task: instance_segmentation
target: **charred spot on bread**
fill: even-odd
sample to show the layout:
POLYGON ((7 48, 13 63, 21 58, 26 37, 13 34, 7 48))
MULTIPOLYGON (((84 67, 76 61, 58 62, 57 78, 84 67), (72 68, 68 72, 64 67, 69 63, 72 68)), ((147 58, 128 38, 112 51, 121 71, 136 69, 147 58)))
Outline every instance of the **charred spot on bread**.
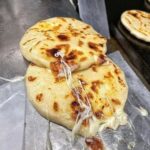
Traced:
POLYGON ((53 104, 53 108, 55 112, 58 112, 59 110, 59 106, 57 102, 54 102, 53 104))
POLYGON ((72 109, 73 108, 78 107, 80 106, 78 102, 77 101, 73 101, 71 104, 72 109))
POLYGON ((104 150, 104 148, 103 144, 101 140, 95 137, 90 137, 86 138, 85 142, 88 147, 92 150, 104 150))
POLYGON ((81 78, 78 79, 83 86, 87 85, 86 81, 81 78))
POLYGON ((82 51, 78 51, 78 55, 83 55, 83 52, 82 51))
POLYGON ((55 31, 59 30, 62 25, 60 24, 58 25, 53 27, 54 32, 55 31))
POLYGON ((71 34, 75 37, 79 35, 80 35, 80 33, 73 31, 71 34))
POLYGON ((50 64, 50 68, 52 72, 54 75, 58 75, 59 73, 62 69, 62 65, 59 60, 58 61, 52 62, 50 64))
POLYGON ((98 111, 94 112, 94 115, 97 117, 95 118, 101 119, 103 115, 103 112, 100 110, 96 110, 98 111))
POLYGON ((77 116, 81 109, 80 106, 80 105, 76 100, 71 102, 72 115, 71 115, 73 120, 76 120, 77 116))
POLYGON ((64 58, 68 60, 71 59, 76 59, 77 58, 77 54, 76 51, 72 51, 64 58))
POLYGON ((63 34, 61 34, 56 37, 61 41, 69 41, 70 39, 67 35, 63 34))
POLYGON ((87 96, 89 99, 93 99, 94 97, 92 93, 90 91, 89 93, 88 91, 87 96))
POLYGON ((94 52, 90 51, 89 54, 93 56, 94 54, 94 52))
POLYGON ((83 39, 87 38, 85 36, 81 36, 82 40, 83 39))
POLYGON ((43 95, 44 94, 40 93, 36 95, 36 100, 37 102, 41 102, 43 99, 43 95))
POLYGON ((77 119, 77 115, 78 117, 79 120, 80 116, 78 116, 78 114, 84 111, 85 109, 80 107, 80 105, 76 100, 72 102, 71 105, 71 109, 72 111, 71 116, 73 120, 76 120, 77 119))
POLYGON ((35 66, 35 64, 33 63, 29 64, 32 66, 35 66))
POLYGON ((66 100, 70 95, 71 94, 66 94, 65 97, 66 100))
POLYGON ((88 44, 89 48, 90 48, 96 51, 98 50, 98 48, 97 44, 92 42, 88 42, 88 44))
POLYGON ((68 53, 70 46, 69 44, 58 44, 60 45, 56 45, 56 48, 60 50, 64 50, 65 53, 68 53))
POLYGON ((83 55, 83 52, 79 51, 75 49, 76 50, 73 50, 63 58, 67 61, 77 59, 79 55, 83 55))
POLYGON ((59 19, 64 22, 66 22, 66 19, 62 17, 56 17, 59 19))
POLYGON ((126 19, 129 25, 130 24, 131 26, 132 23, 126 16, 126 19))
POLYGON ((77 110, 75 111, 73 111, 71 115, 71 118, 75 121, 76 120, 79 113, 79 111, 77 110))
POLYGON ((124 87, 126 87, 125 82, 124 84, 123 78, 122 80, 120 76, 118 76, 118 82, 124 87))
POLYGON ((78 42, 78 46, 81 47, 82 47, 83 43, 83 41, 79 40, 78 42))
POLYGON ((97 72, 97 65, 95 64, 94 63, 91 67, 91 69, 95 72, 97 72))
POLYGON ((28 77, 28 81, 32 81, 36 80, 37 77, 29 76, 28 77))
POLYGON ((110 71, 108 72, 104 75, 104 78, 112 78, 113 76, 111 72, 110 71))
POLYGON ((46 49, 46 52, 47 56, 51 56, 56 57, 55 55, 60 51, 58 48, 52 48, 50 49, 46 49))
POLYGON ((72 70, 76 70, 78 68, 78 64, 75 60, 75 59, 70 60, 72 59, 68 60, 70 59, 66 60, 65 60, 68 65, 69 65, 72 70))
POLYGON ((84 119, 82 123, 82 125, 86 127, 89 126, 89 118, 85 119, 84 119))
POLYGON ((88 57, 83 57, 81 58, 80 59, 81 63, 82 62, 88 59, 86 58, 88 57))
POLYGON ((31 41, 35 40, 37 38, 33 38, 33 39, 28 40, 21 45, 25 45, 31 41))
POLYGON ((106 56, 104 54, 100 54, 98 60, 99 64, 102 64, 106 62, 107 60, 106 56))
POLYGON ((121 103, 119 99, 113 99, 115 98, 111 99, 112 102, 117 105, 121 105, 121 103))
POLYGON ((115 68, 114 73, 118 75, 121 73, 120 69, 119 68, 115 68))
POLYGON ((60 84, 58 83, 63 82, 67 79, 64 77, 59 77, 58 75, 56 76, 55 77, 55 82, 53 83, 57 83, 60 84))
POLYGON ((126 12, 130 15, 135 16, 133 17, 138 18, 138 16, 137 12, 133 12, 130 11, 126 12))
POLYGON ((105 46, 101 43, 99 43, 99 46, 101 47, 105 46))
POLYGON ((87 25, 82 29, 86 30, 90 28, 90 25, 87 25))
POLYGON ((98 90, 100 87, 101 82, 98 80, 94 81, 92 81, 91 89, 96 93, 98 93, 98 90))

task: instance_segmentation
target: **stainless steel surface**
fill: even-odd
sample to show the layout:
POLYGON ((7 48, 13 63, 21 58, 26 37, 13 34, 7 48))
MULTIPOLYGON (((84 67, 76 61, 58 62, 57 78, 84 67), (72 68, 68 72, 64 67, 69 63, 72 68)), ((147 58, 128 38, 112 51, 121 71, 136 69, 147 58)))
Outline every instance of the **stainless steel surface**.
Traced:
POLYGON ((105 0, 78 0, 78 4, 80 16, 82 20, 90 24, 100 33, 108 38, 110 38, 109 28, 108 23, 106 9, 105 4, 105 0))
MULTIPOLYGON (((24 33, 26 29, 38 21, 44 19, 56 16, 68 16, 77 18, 79 17, 75 10, 73 8, 69 1, 70 0, 0 0, 0 76, 7 78, 12 78, 19 75, 24 75, 27 67, 27 63, 22 56, 20 52, 19 46, 19 42, 24 33)), ((0 79, 0 84, 4 83, 0 79)))
POLYGON ((25 91, 24 82, 22 81, 19 82, 11 83, 10 82, 2 85, 0 87, 0 132, 1 136, 0 137, 0 150, 10 150, 8 149, 15 150, 22 150, 23 143, 24 137, 24 131, 25 113, 25 107, 26 95, 25 91))

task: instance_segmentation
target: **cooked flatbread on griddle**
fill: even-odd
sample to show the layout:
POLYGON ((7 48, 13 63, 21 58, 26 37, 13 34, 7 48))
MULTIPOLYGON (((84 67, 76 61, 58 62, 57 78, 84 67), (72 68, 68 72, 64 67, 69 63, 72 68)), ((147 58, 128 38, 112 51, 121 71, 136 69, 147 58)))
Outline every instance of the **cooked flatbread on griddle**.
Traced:
POLYGON ((127 10, 129 11, 125 11, 121 16, 121 22, 126 29, 134 36, 137 38, 146 42, 150 42, 150 13, 144 12, 145 11, 133 10, 127 10))
POLYGON ((120 68, 109 59, 101 65, 93 65, 89 68, 85 70, 73 73, 69 80, 64 77, 57 79, 56 78, 50 69, 38 67, 38 66, 31 64, 28 68, 26 75, 26 82, 27 92, 29 99, 38 112, 44 117, 49 120, 56 123, 61 125, 69 129, 74 130, 75 127, 79 120, 89 113, 82 121, 81 127, 77 131, 77 133, 86 137, 90 136, 94 136, 98 130, 100 125, 103 129, 109 127, 115 129, 120 125, 124 125, 123 119, 125 116, 123 109, 127 98, 128 88, 126 83, 124 74, 120 68))
POLYGON ((101 63, 101 59, 106 52, 106 40, 103 36, 99 34, 89 25, 73 18, 71 18, 56 17, 50 19, 44 20, 37 23, 26 31, 20 43, 21 50, 24 57, 31 62, 32 62, 37 65, 40 66, 53 69, 53 66, 55 66, 55 71, 59 70, 56 70, 58 65, 60 65, 59 58, 55 57, 55 54, 60 51, 64 53, 64 58, 67 63, 71 68, 73 70, 82 70, 87 68, 93 64, 96 63, 101 63))

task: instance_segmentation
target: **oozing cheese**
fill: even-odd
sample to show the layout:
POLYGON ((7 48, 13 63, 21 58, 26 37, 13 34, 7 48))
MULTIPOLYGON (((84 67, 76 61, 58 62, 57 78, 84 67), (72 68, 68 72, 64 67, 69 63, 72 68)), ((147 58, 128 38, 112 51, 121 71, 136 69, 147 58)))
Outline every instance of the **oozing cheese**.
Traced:
POLYGON ((116 130, 119 125, 123 125, 127 124, 127 116, 125 112, 124 112, 120 109, 121 110, 117 110, 117 112, 110 118, 104 122, 101 122, 101 124, 99 128, 99 130, 100 132, 106 128, 107 127, 109 127, 115 130, 116 130))
MULTIPOLYGON (((88 118, 93 116, 90 102, 86 94, 86 92, 83 87, 80 81, 79 80, 77 84, 81 87, 85 94, 87 102, 89 103, 87 104, 85 104, 80 98, 80 94, 79 90, 75 87, 74 83, 75 83, 74 79, 72 78, 72 74, 70 66, 65 62, 63 58, 64 56, 65 55, 61 52, 57 52, 56 55, 56 57, 61 57, 61 63, 63 68, 64 76, 65 74, 67 84, 72 91, 73 88, 78 102, 81 108, 83 108, 84 111, 79 113, 75 122, 75 124, 72 131, 73 136, 79 131, 83 121, 88 118)), ((91 122, 93 119, 90 122, 90 131, 92 132, 94 128, 91 126, 91 122)))
MULTIPOLYGON (((88 119, 89 121, 89 135, 97 134, 95 133, 99 130, 100 132, 106 128, 107 127, 109 127, 116 130, 119 125, 125 125, 127 122, 127 115, 123 111, 121 108, 116 110, 116 111, 113 116, 107 119, 108 120, 103 120, 97 119, 94 115, 92 111, 91 105, 85 90, 82 85, 81 81, 80 80, 76 81, 73 79, 71 69, 69 65, 63 60, 64 54, 61 52, 57 52, 56 55, 56 57, 61 57, 61 62, 63 70, 63 74, 61 71, 61 76, 65 76, 68 87, 72 90, 74 90, 74 93, 79 104, 81 109, 83 109, 83 111, 78 113, 78 115, 76 119, 75 124, 72 130, 73 137, 79 131, 82 124, 85 119, 88 119), (85 94, 81 95, 80 91, 75 87, 80 87, 84 93, 85 94), (82 96, 83 100, 81 100, 80 96, 82 96), (84 102, 87 100, 87 104, 84 102), (85 99, 86 97, 86 100, 85 99)), ((101 96, 105 96, 102 91, 101 95, 102 94, 101 96)), ((107 97, 104 98, 107 100, 107 97)), ((106 91, 106 89, 103 90, 106 91)), ((105 88, 107 88, 106 86, 105 88)), ((111 106, 111 103, 110 104, 111 106)))

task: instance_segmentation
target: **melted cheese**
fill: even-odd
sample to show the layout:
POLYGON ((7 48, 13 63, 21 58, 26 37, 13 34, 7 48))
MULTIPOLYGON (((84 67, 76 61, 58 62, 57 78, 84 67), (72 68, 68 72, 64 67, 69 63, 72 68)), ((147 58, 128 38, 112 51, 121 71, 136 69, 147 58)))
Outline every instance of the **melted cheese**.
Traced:
POLYGON ((127 124, 127 116, 125 112, 124 112, 120 109, 121 110, 117 110, 117 111, 112 117, 105 121, 101 121, 100 127, 99 128, 99 132, 100 132, 106 128, 107 127, 109 127, 115 130, 116 130, 119 125, 123 125, 127 124))
MULTIPOLYGON (((79 131, 83 121, 88 118, 91 117, 93 118, 91 119, 90 120, 90 130, 92 133, 95 128, 95 126, 91 126, 91 122, 95 121, 96 120, 93 116, 92 109, 91 110, 91 105, 84 89, 80 81, 78 81, 79 86, 80 86, 85 94, 88 104, 88 105, 83 102, 80 98, 80 93, 77 88, 76 88, 74 84, 75 82, 72 77, 72 74, 70 66, 65 62, 63 58, 64 56, 65 55, 61 52, 57 52, 55 56, 58 57, 60 56, 61 58, 61 63, 63 68, 64 76, 65 74, 67 84, 70 89, 75 89, 74 91, 78 102, 81 108, 83 108, 84 111, 79 113, 75 122, 75 124, 72 131, 73 136, 73 138, 75 134, 79 131)), ((62 73, 61 74, 62 76, 62 73)))
MULTIPOLYGON (((74 92, 76 96, 78 102, 81 108, 83 108, 84 111, 79 113, 75 122, 75 124, 72 130, 72 134, 74 139, 74 135, 79 131, 83 121, 88 118, 89 120, 89 135, 93 135, 94 132, 96 134, 98 128, 100 132, 106 128, 107 127, 109 127, 115 130, 116 130, 119 125, 125 125, 127 122, 127 116, 125 112, 124 113, 122 109, 118 109, 114 115, 110 118, 104 121, 105 120, 100 120, 95 117, 92 111, 90 102, 86 94, 86 92, 83 87, 81 82, 79 81, 75 81, 72 77, 72 72, 70 66, 63 60, 64 54, 61 52, 57 52, 55 56, 57 57, 61 57, 61 62, 63 70, 64 71, 60 73, 59 76, 64 76, 66 77, 66 81, 68 86, 71 90, 74 89, 74 92), (86 99, 88 103, 89 104, 85 104, 84 102, 85 101, 80 99, 80 93, 78 89, 75 87, 80 87, 84 93, 85 97, 86 95, 86 99)), ((103 90, 106 91, 106 89, 103 90)), ((105 88, 107 88, 106 86, 105 88)), ((107 99, 106 97, 105 99, 107 99)))
POLYGON ((119 125, 125 125, 127 122, 127 117, 126 115, 121 109, 116 112, 112 117, 105 121, 101 120, 99 120, 94 116, 92 112, 91 105, 87 96, 86 96, 86 92, 82 86, 81 82, 79 80, 77 84, 82 88, 82 90, 84 93, 88 101, 88 104, 85 104, 80 98, 80 94, 78 90, 75 86, 74 84, 75 82, 73 78, 72 79, 72 74, 70 66, 65 62, 63 58, 64 56, 65 55, 61 52, 57 52, 59 53, 56 53, 56 57, 61 57, 61 63, 63 67, 63 74, 61 71, 61 77, 62 75, 64 76, 65 74, 67 84, 70 89, 74 89, 77 100, 81 108, 83 108, 84 111, 79 113, 78 115, 74 126, 72 132, 73 137, 79 131, 83 121, 88 118, 90 117, 89 122, 89 133, 96 133, 98 128, 100 132, 106 128, 107 127, 109 127, 116 130, 119 125))

